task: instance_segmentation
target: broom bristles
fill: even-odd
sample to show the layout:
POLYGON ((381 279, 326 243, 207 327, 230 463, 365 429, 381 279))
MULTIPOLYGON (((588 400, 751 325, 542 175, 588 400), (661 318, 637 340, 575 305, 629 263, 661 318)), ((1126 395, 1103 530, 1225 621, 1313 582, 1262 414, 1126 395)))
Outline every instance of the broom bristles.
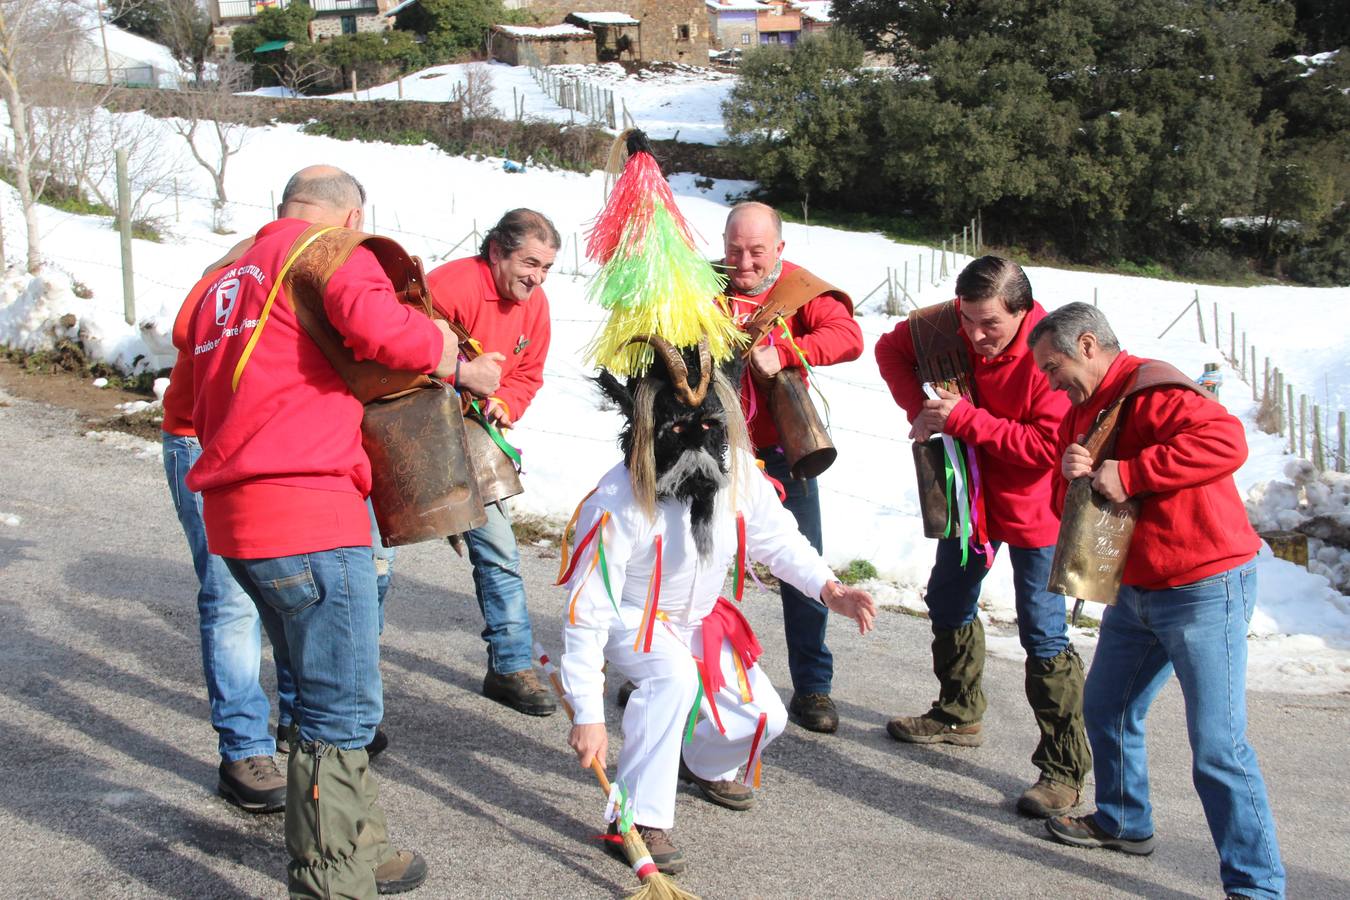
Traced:
MULTIPOLYGON (((671 879, 659 871, 651 871, 642 881, 642 886, 629 894, 630 900, 699 900, 698 896, 682 889, 671 879)), ((625 855, 631 866, 645 857, 650 858, 649 852, 636 827, 632 827, 621 835, 625 855)))

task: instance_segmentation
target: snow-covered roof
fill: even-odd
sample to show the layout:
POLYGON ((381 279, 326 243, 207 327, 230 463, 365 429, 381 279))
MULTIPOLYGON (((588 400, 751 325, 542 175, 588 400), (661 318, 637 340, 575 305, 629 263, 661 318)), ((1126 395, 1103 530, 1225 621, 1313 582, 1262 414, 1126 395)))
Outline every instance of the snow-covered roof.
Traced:
POLYGON ((759 0, 726 0, 722 2, 718 0, 705 0, 706 7, 712 12, 733 11, 753 11, 768 10, 770 5, 759 0))
POLYGON ((793 0, 791 6, 800 11, 803 17, 812 21, 820 23, 831 23, 831 0, 793 0))
POLYGON ((599 12, 572 12, 569 17, 595 25, 639 25, 639 21, 627 13, 615 11, 603 11, 599 12))
POLYGON ((77 51, 73 67, 75 80, 101 84, 107 80, 106 70, 109 66, 115 70, 128 70, 153 66, 157 87, 174 88, 185 73, 169 48, 116 27, 107 21, 101 34, 99 28, 99 9, 92 0, 76 5, 84 46, 77 51), (106 61, 103 50, 105 39, 107 50, 106 61))
POLYGON ((590 30, 567 24, 538 27, 507 25, 492 25, 493 30, 514 36, 537 39, 593 38, 593 34, 590 30))

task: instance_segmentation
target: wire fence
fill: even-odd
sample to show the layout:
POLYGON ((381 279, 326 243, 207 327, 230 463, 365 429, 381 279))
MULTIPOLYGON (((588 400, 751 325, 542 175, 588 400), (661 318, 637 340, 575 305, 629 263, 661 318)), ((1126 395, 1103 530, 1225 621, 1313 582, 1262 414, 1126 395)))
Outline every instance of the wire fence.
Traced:
MULTIPOLYGON (((1252 388, 1252 399, 1259 404, 1256 417, 1257 426, 1266 433, 1287 437, 1286 451, 1309 461, 1319 471, 1347 472, 1347 418, 1345 410, 1333 410, 1316 402, 1316 396, 1296 391, 1292 383, 1287 382, 1284 371, 1267 356, 1259 355, 1256 343, 1249 343, 1248 331, 1240 328, 1236 313, 1230 310, 1225 321, 1218 302, 1210 303, 1213 346, 1252 388), (1220 324, 1227 324, 1226 340, 1220 324)), ((1194 297, 1158 336, 1160 340, 1194 310, 1198 339, 1209 345, 1204 304, 1197 289, 1194 297)))

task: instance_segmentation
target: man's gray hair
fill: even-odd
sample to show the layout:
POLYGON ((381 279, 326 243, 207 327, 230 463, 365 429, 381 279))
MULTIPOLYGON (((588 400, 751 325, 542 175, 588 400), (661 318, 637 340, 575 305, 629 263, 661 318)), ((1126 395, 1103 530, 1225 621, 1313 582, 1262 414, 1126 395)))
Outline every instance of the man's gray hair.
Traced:
POLYGON ((523 247, 527 239, 532 238, 556 251, 561 247, 561 237, 555 226, 547 216, 535 210, 524 208, 518 208, 507 212, 484 236, 480 245, 479 256, 485 260, 489 260, 489 246, 495 243, 502 254, 508 256, 523 247))
POLYGON ((330 172, 316 175, 306 175, 305 170, 295 173, 286 184, 281 201, 282 206, 295 202, 307 203, 337 209, 364 207, 366 200, 366 194, 363 187, 353 176, 339 169, 334 169, 330 172))
POLYGON ((1119 351, 1120 344, 1106 317, 1097 307, 1081 302, 1072 302, 1050 313, 1033 328, 1028 338, 1028 345, 1034 347, 1042 337, 1049 337, 1053 349, 1070 357, 1079 358, 1078 341, 1083 334, 1092 333, 1101 347, 1108 351, 1119 351))

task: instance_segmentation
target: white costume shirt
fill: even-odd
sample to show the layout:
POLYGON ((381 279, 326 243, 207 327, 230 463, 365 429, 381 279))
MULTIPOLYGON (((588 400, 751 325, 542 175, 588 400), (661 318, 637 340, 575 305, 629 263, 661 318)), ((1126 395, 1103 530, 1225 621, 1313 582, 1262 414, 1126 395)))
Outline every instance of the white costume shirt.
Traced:
POLYGON ((604 649, 612 626, 624 627, 611 603, 643 610, 656 558, 655 540, 661 536, 662 562, 659 609, 674 624, 694 625, 702 620, 714 607, 737 553, 736 511, 745 517, 747 558, 765 564, 775 576, 815 599, 834 575, 805 538, 750 454, 743 454, 738 464, 741 476, 733 509, 729 488, 717 497, 712 530, 715 545, 707 563, 700 561, 694 541, 688 504, 669 500, 658 502, 655 519, 648 519, 634 499, 628 468, 619 463, 602 477, 594 494, 582 504, 573 541, 576 546, 606 512, 608 516, 601 530, 609 588, 598 564, 591 564, 597 552, 596 539, 580 550, 580 560, 566 585, 568 608, 564 612, 564 650, 559 664, 564 691, 575 712, 575 724, 603 723, 604 649))

